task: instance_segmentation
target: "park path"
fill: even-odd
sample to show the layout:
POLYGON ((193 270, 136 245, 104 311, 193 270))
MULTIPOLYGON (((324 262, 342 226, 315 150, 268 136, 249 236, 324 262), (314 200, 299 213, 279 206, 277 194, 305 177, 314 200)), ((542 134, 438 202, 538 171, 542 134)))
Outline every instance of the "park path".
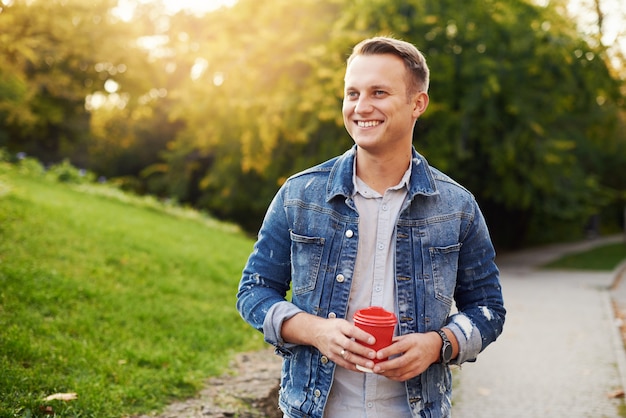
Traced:
POLYGON ((501 277, 507 318, 503 333, 496 343, 486 349, 479 357, 477 363, 466 363, 456 372, 453 396, 453 418, 526 418, 530 417, 573 418, 580 417, 601 418, 620 417, 618 409, 622 401, 618 396, 624 390, 626 355, 612 303, 612 293, 619 272, 594 272, 537 270, 536 267, 568 253, 582 251, 597 245, 624 240, 618 236, 566 245, 558 245, 512 254, 497 261, 501 269, 501 277))

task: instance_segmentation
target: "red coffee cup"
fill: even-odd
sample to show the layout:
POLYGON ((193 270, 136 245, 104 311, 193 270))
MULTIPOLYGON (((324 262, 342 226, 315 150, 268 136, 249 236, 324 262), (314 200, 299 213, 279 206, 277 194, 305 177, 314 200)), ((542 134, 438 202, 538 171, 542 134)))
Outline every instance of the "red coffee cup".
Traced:
MULTIPOLYGON (((397 318, 394 313, 385 310, 381 307, 373 306, 358 311, 353 315, 354 325, 372 335, 376 339, 375 344, 370 345, 360 341, 363 345, 371 348, 376 351, 391 345, 397 318)), ((374 363, 377 363, 387 359, 373 359, 374 363)))

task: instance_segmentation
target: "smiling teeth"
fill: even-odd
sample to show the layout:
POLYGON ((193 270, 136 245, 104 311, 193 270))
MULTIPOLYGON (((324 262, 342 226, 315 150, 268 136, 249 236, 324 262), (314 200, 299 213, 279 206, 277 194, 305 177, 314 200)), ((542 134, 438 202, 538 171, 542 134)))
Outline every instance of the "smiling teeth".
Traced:
POLYGON ((369 127, 373 127, 378 125, 382 122, 378 121, 358 121, 357 124, 360 127, 366 128, 369 127))

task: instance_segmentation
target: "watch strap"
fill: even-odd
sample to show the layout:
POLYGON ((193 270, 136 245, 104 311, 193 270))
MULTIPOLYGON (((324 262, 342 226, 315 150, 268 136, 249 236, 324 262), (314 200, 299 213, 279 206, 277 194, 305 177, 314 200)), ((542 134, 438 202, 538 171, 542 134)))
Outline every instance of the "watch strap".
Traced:
POLYGON ((452 351, 452 346, 446 334, 443 330, 440 329, 436 331, 441 338, 443 343, 440 354, 440 362, 446 364, 451 361, 452 351))

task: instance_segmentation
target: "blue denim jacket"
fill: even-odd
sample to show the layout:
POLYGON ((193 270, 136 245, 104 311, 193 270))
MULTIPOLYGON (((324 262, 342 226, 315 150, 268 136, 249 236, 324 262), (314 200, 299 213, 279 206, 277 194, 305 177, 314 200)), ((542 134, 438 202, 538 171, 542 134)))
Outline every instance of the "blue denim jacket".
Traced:
MULTIPOLYGON (((322 417, 336 365, 313 347, 285 344, 280 335, 280 329, 264 322, 267 312, 275 303, 284 301, 291 285, 292 302, 297 308, 320 317, 345 318, 359 237, 359 217, 353 201, 353 166, 356 146, 344 154, 289 178, 271 203, 240 282, 237 307, 243 318, 254 327, 265 334, 265 338, 284 357, 279 404, 288 417, 322 417)), ((412 169, 407 199, 396 226, 396 290, 400 334, 437 330, 445 326, 455 334, 461 348, 455 363, 475 360, 476 356, 501 334, 505 316, 498 270, 494 262, 495 254, 484 219, 472 194, 441 172, 429 166, 426 160, 413 149, 412 169), (450 314, 454 302, 458 312, 450 314)), ((451 409, 451 375, 448 365, 433 364, 422 374, 406 382, 407 398, 414 417, 448 417, 451 409)))

